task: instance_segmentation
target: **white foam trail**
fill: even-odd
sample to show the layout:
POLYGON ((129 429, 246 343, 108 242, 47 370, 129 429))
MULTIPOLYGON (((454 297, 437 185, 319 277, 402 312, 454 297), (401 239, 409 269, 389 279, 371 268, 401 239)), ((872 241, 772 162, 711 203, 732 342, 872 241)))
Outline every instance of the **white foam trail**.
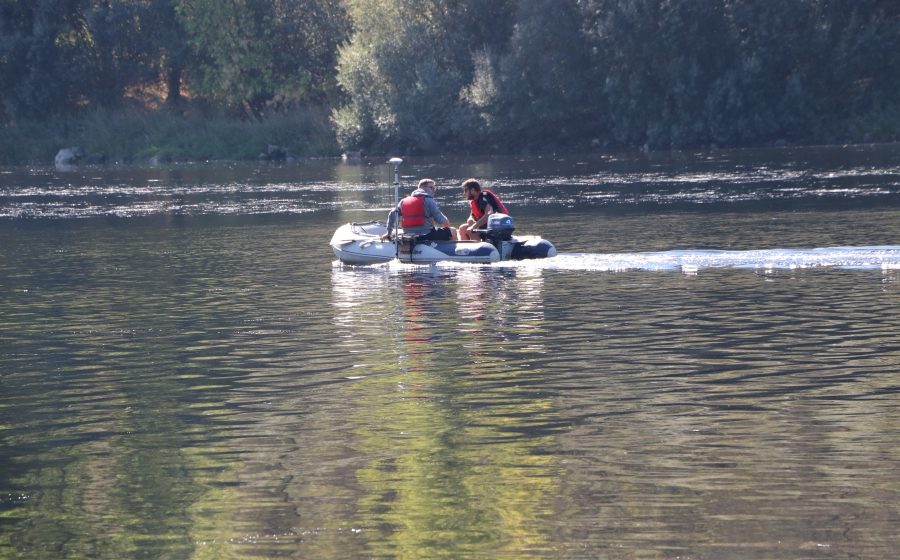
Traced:
POLYGON ((708 268, 741 268, 766 270, 826 267, 887 270, 900 269, 900 246, 852 246, 804 249, 786 248, 737 251, 692 249, 637 253, 562 253, 553 258, 527 261, 509 261, 497 264, 504 266, 536 268, 546 270, 609 271, 645 270, 650 271, 681 271, 687 274, 695 274, 700 270, 708 268))

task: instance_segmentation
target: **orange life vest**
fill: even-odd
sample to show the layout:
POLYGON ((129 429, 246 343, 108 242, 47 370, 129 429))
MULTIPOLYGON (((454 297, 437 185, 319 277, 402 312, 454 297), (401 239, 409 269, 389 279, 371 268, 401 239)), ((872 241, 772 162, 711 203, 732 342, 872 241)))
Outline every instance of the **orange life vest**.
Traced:
POLYGON ((416 196, 410 195, 401 200, 400 204, 401 228, 421 226, 426 223, 425 214, 425 195, 420 195, 416 196))
MULTIPOLYGON (((487 200, 487 198, 492 198, 495 204, 491 205, 490 201, 486 201, 488 205, 495 206, 500 213, 508 214, 508 210, 496 194, 489 190, 485 189, 481 191, 487 200)), ((477 197, 470 201, 470 205, 472 217, 477 220, 483 216, 484 212, 478 207, 478 201, 480 197, 477 197)))

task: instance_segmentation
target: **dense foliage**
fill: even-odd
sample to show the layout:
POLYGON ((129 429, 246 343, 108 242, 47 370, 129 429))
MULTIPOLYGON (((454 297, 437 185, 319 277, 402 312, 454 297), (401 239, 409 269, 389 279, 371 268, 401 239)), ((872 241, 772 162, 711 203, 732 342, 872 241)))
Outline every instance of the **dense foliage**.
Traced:
POLYGON ((436 135, 445 148, 493 147, 503 150, 579 145, 662 148, 710 145, 744 145, 782 141, 809 142, 896 140, 900 135, 900 5, 894 0, 793 0, 789 2, 742 2, 735 0, 509 0, 503 2, 466 1, 356 0, 348 2, 351 17, 357 23, 352 41, 341 50, 338 78, 352 101, 336 112, 338 133, 344 143, 372 144, 429 150, 436 135))
POLYGON ((464 150, 510 151, 553 148, 735 146, 782 142, 892 141, 900 139, 900 4, 895 0, 793 0, 789 2, 746 2, 731 0, 228 0, 0 0, 0 125, 7 129, 43 122, 64 122, 100 109, 106 114, 154 98, 236 119, 258 122, 299 110, 331 115, 332 128, 318 134, 335 136, 343 148, 424 152, 464 150))
POLYGON ((139 91, 163 86, 170 102, 181 98, 185 86, 195 97, 257 117, 270 106, 282 108, 291 102, 315 103, 334 96, 335 84, 334 70, 337 45, 347 37, 349 22, 339 0, 109 0, 0 0, 0 97, 6 119, 72 112, 86 106, 113 106, 139 91))

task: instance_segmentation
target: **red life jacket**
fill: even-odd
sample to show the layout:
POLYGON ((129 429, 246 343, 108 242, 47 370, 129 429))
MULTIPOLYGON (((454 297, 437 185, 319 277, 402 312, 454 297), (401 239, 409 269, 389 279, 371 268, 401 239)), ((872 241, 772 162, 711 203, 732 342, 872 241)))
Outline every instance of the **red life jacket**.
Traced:
POLYGON ((416 196, 410 195, 401 200, 400 204, 401 228, 421 226, 426 223, 425 214, 425 195, 420 195, 416 196))
MULTIPOLYGON (((496 206, 498 211, 501 213, 508 214, 508 210, 496 194, 486 188, 481 191, 485 196, 487 198, 492 198, 495 204, 491 206, 496 206)), ((479 197, 477 197, 470 201, 470 205, 472 217, 476 220, 482 217, 484 213, 478 206, 478 201, 479 197)), ((486 203, 490 206, 490 200, 486 203)))

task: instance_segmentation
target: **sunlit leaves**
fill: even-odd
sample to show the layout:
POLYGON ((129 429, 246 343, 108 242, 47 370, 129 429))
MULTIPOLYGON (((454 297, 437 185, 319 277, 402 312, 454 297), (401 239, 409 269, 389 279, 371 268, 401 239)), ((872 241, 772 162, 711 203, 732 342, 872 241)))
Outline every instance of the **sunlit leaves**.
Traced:
POLYGON ((319 101, 332 94, 334 88, 333 69, 337 44, 345 36, 347 23, 339 0, 272 0, 265 2, 234 0, 225 3, 211 0, 178 0, 179 20, 185 28, 195 55, 190 66, 193 92, 233 108, 239 108, 254 116, 261 116, 267 108, 277 108, 284 104, 314 100, 319 101))

